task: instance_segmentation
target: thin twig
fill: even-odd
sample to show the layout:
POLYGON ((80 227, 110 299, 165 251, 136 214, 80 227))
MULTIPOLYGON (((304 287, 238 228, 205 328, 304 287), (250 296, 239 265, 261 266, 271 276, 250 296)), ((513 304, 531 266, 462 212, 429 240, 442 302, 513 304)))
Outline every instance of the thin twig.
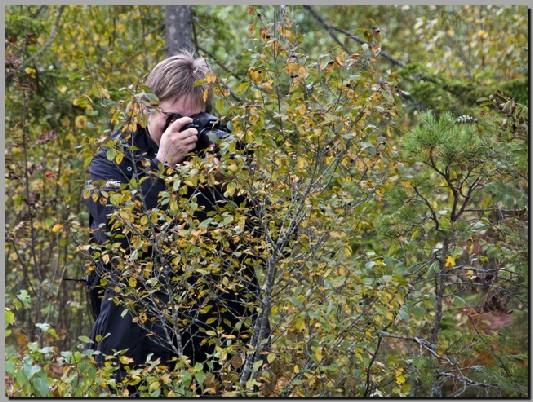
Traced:
POLYGON ((438 219, 434 210, 429 202, 419 191, 417 187, 418 186, 413 186, 413 188, 418 196, 422 199, 430 211, 434 222, 436 231, 440 231, 439 223, 438 219))

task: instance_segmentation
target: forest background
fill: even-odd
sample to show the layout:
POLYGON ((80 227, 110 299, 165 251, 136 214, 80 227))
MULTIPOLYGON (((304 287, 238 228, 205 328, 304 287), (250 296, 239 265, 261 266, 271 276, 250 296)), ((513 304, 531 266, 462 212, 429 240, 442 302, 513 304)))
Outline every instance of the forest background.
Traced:
MULTIPOLYGON (((6 6, 5 66, 6 274, 6 393, 10 396, 90 396, 127 395, 126 383, 140 385, 145 396, 231 395, 292 396, 415 396, 528 397, 528 129, 528 8, 523 6, 198 6, 184 7, 134 6, 12 6, 6 6), (267 297, 262 300, 262 316, 269 316, 273 328, 272 345, 263 360, 247 355, 245 375, 219 385, 206 366, 180 367, 170 373, 153 364, 131 373, 122 384, 112 378, 113 365, 95 368, 91 350, 82 349, 93 324, 83 281, 87 272, 88 215, 82 204, 88 163, 100 145, 110 146, 109 133, 135 118, 132 100, 142 89, 143 78, 155 64, 181 44, 189 44, 212 65, 217 115, 232 123, 234 134, 254 146, 255 177, 238 163, 222 165, 236 176, 227 191, 232 192, 248 183, 264 207, 266 268, 259 270, 260 282, 267 297), (170 34, 172 24, 187 24, 180 37, 170 34)), ((108 159, 122 158, 119 152, 109 152, 108 159)), ((225 349, 220 348, 218 357, 224 361, 225 349)))

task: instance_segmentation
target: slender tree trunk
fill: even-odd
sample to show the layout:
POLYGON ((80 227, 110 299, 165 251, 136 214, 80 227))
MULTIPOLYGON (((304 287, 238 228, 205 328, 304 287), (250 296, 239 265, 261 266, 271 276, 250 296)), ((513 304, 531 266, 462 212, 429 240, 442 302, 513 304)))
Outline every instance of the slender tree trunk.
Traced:
POLYGON ((177 53, 181 49, 186 49, 193 50, 192 33, 192 13, 191 6, 185 5, 180 5, 178 6, 165 6, 165 20, 166 42, 166 47, 167 55, 171 56, 177 53))
MULTIPOLYGON (((440 330, 440 327, 443 315, 443 301, 445 282, 444 283, 445 267, 445 260, 449 253, 449 242, 448 238, 445 238, 443 243, 442 257, 439 263, 439 271, 436 275, 435 282, 435 315, 434 324, 432 330, 431 339, 435 352, 437 352, 438 339, 440 330)), ((437 358, 435 361, 435 374, 431 392, 431 397, 442 397, 442 389, 439 376, 439 362, 437 358)))

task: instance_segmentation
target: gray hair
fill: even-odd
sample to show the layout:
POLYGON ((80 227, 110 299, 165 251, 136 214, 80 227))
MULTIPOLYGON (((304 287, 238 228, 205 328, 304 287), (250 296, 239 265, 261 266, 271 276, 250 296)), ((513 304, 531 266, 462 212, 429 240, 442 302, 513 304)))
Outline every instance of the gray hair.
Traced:
POLYGON ((161 101, 166 100, 187 97, 198 100, 199 103, 205 105, 208 112, 211 108, 212 100, 212 92, 210 86, 206 83, 200 84, 194 84, 198 80, 203 80, 207 74, 211 72, 210 68, 205 59, 201 58, 195 58, 193 52, 186 50, 180 50, 178 53, 159 62, 147 77, 146 84, 161 101), (204 91, 207 90, 208 96, 207 101, 204 101, 204 91))

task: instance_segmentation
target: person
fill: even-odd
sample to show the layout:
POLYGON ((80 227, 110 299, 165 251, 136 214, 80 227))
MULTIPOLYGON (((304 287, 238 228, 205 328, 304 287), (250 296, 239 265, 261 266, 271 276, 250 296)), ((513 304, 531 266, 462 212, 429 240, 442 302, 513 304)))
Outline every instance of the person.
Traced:
MULTIPOLYGON (((133 366, 143 364, 150 354, 152 361, 159 357, 162 362, 169 362, 174 357, 183 353, 193 364, 206 361, 214 352, 214 343, 209 341, 208 330, 217 325, 227 334, 233 334, 245 342, 251 335, 259 298, 259 288, 254 268, 259 260, 252 262, 243 255, 240 260, 240 268, 234 271, 236 281, 241 282, 240 291, 221 289, 220 282, 205 288, 216 295, 206 295, 189 304, 180 320, 182 330, 175 330, 170 338, 164 327, 173 329, 172 323, 150 320, 143 325, 128 306, 125 296, 117 293, 116 281, 121 281, 111 274, 118 271, 113 264, 116 258, 103 258, 106 245, 117 241, 127 253, 119 258, 127 258, 128 250, 132 251, 130 239, 114 226, 111 217, 118 207, 92 195, 118 191, 133 180, 140 185, 140 194, 144 211, 150 211, 154 208, 165 210, 169 206, 160 202, 162 193, 172 191, 161 176, 164 167, 179 167, 196 147, 199 132, 194 128, 182 129, 192 121, 191 116, 204 112, 211 112, 212 94, 207 84, 197 85, 210 71, 207 62, 187 51, 183 51, 158 63, 148 76, 146 84, 160 101, 157 109, 148 112, 146 127, 137 126, 136 131, 127 135, 115 132, 114 137, 127 145, 124 149, 124 158, 119 162, 108 159, 108 149, 102 149, 93 157, 88 170, 91 195, 84 200, 89 211, 90 241, 94 263, 87 280, 90 302, 95 320, 91 333, 92 348, 101 353, 96 355, 97 364, 103 364, 106 355, 111 355, 116 351, 126 349, 126 356, 131 357, 133 366), (165 129, 169 113, 182 115, 165 129), (215 306, 208 311, 202 310, 207 300, 215 306)), ((245 196, 225 197, 220 186, 195 186, 184 197, 194 196, 199 206, 195 216, 200 222, 223 204, 250 206, 249 200, 245 196)), ((143 258, 153 258, 153 267, 160 266, 170 275, 172 270, 164 256, 156 253, 152 244, 148 251, 143 252, 143 258)), ((156 309, 172 301, 169 297, 173 284, 166 277, 159 282, 166 284, 160 287, 157 300, 162 301, 156 309)), ((185 281, 194 288, 205 277, 194 274, 185 281)), ((253 208, 247 208, 247 222, 254 218, 253 208)), ((221 277, 209 276, 213 282, 221 277)))

